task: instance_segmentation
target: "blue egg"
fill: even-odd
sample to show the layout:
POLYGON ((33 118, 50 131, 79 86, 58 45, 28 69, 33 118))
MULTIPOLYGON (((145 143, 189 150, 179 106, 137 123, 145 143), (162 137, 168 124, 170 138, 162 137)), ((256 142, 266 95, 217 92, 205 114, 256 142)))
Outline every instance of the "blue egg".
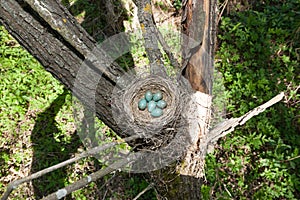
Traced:
POLYGON ((145 98, 149 103, 151 101, 153 96, 152 92, 148 90, 145 94, 145 98))
POLYGON ((162 108, 160 109, 164 109, 167 105, 166 101, 162 100, 159 100, 157 103, 157 107, 162 108))
POLYGON ((143 110, 147 107, 147 103, 146 99, 142 98, 144 99, 139 100, 138 104, 138 108, 141 110, 143 110))
POLYGON ((159 117, 163 114, 163 110, 159 108, 155 108, 151 113, 151 116, 154 117, 159 117))
POLYGON ((150 113, 156 108, 156 104, 158 104, 154 101, 150 101, 148 104, 148 110, 150 113))
POLYGON ((153 99, 154 101, 158 101, 162 99, 162 93, 159 91, 153 95, 153 99))

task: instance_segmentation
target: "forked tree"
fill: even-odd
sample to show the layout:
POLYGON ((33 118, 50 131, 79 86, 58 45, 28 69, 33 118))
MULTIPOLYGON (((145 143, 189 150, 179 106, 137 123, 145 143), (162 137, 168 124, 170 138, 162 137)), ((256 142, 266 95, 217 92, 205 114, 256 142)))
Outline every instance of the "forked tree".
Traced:
MULTIPOLYGON (((138 15, 140 27, 143 36, 150 67, 150 73, 146 76, 138 76, 119 67, 112 56, 107 54, 105 45, 116 44, 114 51, 126 51, 127 45, 122 46, 127 40, 126 34, 114 36, 103 45, 97 43, 80 25, 59 0, 1 0, 0 11, 0 21, 15 39, 33 55, 42 65, 49 72, 67 88, 89 109, 101 120, 128 143, 133 149, 118 161, 113 163, 104 170, 99 171, 44 198, 55 199, 61 198, 114 170, 126 168, 132 171, 148 173, 161 196, 170 199, 201 199, 201 181, 204 175, 203 169, 205 156, 209 150, 218 139, 232 131, 236 125, 241 125, 252 117, 283 98, 282 93, 270 101, 239 118, 233 118, 216 125, 211 131, 209 127, 211 110, 215 37, 216 32, 217 0, 183 0, 182 29, 181 43, 182 48, 180 64, 168 50, 168 46, 155 24, 152 12, 152 5, 150 0, 133 1, 138 8, 138 15), (147 90, 161 90, 167 101, 168 106, 164 114, 158 118, 152 117, 149 113, 140 111, 137 107, 137 103, 147 90), (159 44, 163 47, 174 68, 179 68, 175 77, 169 77, 163 64, 162 53, 159 49, 159 44)), ((42 171, 10 184, 2 199, 6 199, 11 191, 20 184, 38 177, 48 172, 87 156, 96 154, 117 144, 113 143, 108 145, 98 146, 91 141, 86 141, 91 148, 79 156, 53 167, 42 171)))

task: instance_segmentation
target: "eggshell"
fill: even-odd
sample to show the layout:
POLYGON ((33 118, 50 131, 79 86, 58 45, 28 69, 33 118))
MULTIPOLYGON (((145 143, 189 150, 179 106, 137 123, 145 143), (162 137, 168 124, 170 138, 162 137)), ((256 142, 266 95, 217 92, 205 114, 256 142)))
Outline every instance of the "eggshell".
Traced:
POLYGON ((159 90, 158 92, 154 94, 152 99, 155 101, 158 101, 162 99, 162 94, 159 90))
POLYGON ((151 113, 151 116, 154 117, 158 117, 162 116, 163 112, 163 110, 159 108, 155 108, 151 113))
POLYGON ((138 107, 140 110, 144 110, 147 106, 147 102, 146 99, 142 98, 144 99, 141 99, 138 103, 138 107))
POLYGON ((145 94, 145 99, 149 102, 152 100, 153 96, 152 92, 148 90, 145 94))
POLYGON ((167 105, 166 101, 162 100, 159 100, 157 103, 157 107, 162 108, 160 109, 164 109, 167 105))
POLYGON ((148 110, 150 113, 156 108, 156 104, 158 104, 154 101, 150 101, 148 104, 148 110))

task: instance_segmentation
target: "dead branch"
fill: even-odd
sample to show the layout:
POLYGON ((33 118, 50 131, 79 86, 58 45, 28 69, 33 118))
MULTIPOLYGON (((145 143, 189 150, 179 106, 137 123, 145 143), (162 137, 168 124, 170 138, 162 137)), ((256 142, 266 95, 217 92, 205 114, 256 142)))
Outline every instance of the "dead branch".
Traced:
POLYGON ((155 183, 152 183, 150 184, 142 191, 132 200, 136 200, 144 194, 144 193, 153 188, 154 184, 155 183))
POLYGON ((273 98, 267 102, 257 107, 251 111, 242 116, 238 118, 234 118, 228 119, 218 124, 211 130, 208 129, 209 121, 211 101, 211 97, 203 93, 197 92, 193 95, 194 102, 189 109, 197 112, 189 111, 192 122, 190 126, 189 134, 194 135, 195 139, 189 149, 184 159, 184 164, 179 169, 181 174, 182 174, 199 178, 204 177, 204 173, 205 159, 206 154, 212 152, 215 144, 219 138, 223 137, 230 133, 234 130, 236 126, 245 124, 248 120, 257 115, 263 112, 267 108, 282 100, 284 96, 283 92, 273 98))
POLYGON ((170 60, 171 63, 174 68, 179 69, 180 69, 180 65, 178 61, 176 59, 173 53, 170 51, 171 49, 163 37, 163 36, 159 30, 158 29, 156 25, 155 26, 155 31, 158 37, 158 39, 163 49, 167 55, 170 60))
POLYGON ((30 175, 26 177, 12 182, 8 185, 6 190, 2 197, 1 196, 1 200, 6 200, 11 192, 15 189, 21 184, 32 180, 40 177, 48 173, 56 170, 70 164, 79 160, 87 157, 92 156, 100 152, 113 147, 117 145, 122 143, 131 141, 138 138, 138 136, 131 136, 133 137, 126 138, 124 141, 120 142, 114 142, 106 144, 102 146, 98 146, 89 150, 83 152, 77 156, 73 158, 67 160, 55 165, 42 170, 30 175))
POLYGON ((209 145, 212 145, 217 142, 218 139, 225 136, 230 133, 233 132, 236 126, 245 124, 248 120, 257 115, 265 111, 265 110, 283 99, 284 95, 284 92, 281 92, 281 93, 274 97, 272 99, 250 111, 244 115, 238 118, 232 118, 224 121, 216 125, 216 127, 211 130, 208 135, 207 142, 207 146, 203 148, 208 150, 209 145))
POLYGON ((227 6, 228 2, 228 0, 225 0, 221 6, 220 5, 219 10, 221 10, 219 14, 218 13, 217 22, 215 23, 219 24, 220 21, 224 11, 227 6))
POLYGON ((63 198, 69 194, 88 185, 89 183, 94 182, 100 178, 112 172, 121 168, 127 164, 137 159, 141 155, 137 155, 133 153, 134 154, 129 154, 128 157, 112 164, 104 169, 99 170, 96 172, 84 178, 80 179, 80 180, 69 185, 64 188, 60 189, 53 193, 43 198, 42 200, 55 200, 63 198))

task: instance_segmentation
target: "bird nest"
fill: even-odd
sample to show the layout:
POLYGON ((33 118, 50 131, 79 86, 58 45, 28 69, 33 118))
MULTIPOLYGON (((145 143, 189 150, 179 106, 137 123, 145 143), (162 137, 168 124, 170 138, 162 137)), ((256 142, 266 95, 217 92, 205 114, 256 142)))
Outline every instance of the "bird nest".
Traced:
POLYGON ((136 140, 127 143, 132 147, 133 152, 141 156, 128 164, 127 168, 136 172, 142 172, 155 170, 167 166, 171 163, 182 157, 190 146, 192 139, 189 130, 190 125, 189 118, 188 107, 191 101, 191 94, 192 90, 186 79, 183 78, 178 80, 167 77, 163 77, 156 75, 150 75, 145 77, 135 77, 131 79, 127 75, 124 79, 120 78, 119 82, 115 88, 112 95, 112 106, 113 116, 116 123, 123 132, 122 137, 128 137, 132 135, 139 136, 136 140), (167 107, 163 109, 164 114, 158 117, 154 117, 146 110, 139 109, 138 104, 148 90, 154 93, 161 91, 163 100, 167 102, 167 107))
POLYGON ((169 137, 176 132, 182 118, 183 109, 188 100, 188 90, 178 82, 170 78, 166 78, 156 75, 151 75, 144 78, 136 78, 125 88, 114 92, 113 97, 113 116, 119 127, 123 129, 128 134, 130 131, 130 135, 135 134, 141 135, 144 138, 153 138, 166 141, 166 138, 161 137, 169 137), (163 100, 167 102, 167 107, 163 109, 163 115, 159 117, 154 117, 146 110, 140 110, 138 107, 139 100, 143 98, 145 94, 149 90, 155 93, 159 91, 162 92, 163 100))

